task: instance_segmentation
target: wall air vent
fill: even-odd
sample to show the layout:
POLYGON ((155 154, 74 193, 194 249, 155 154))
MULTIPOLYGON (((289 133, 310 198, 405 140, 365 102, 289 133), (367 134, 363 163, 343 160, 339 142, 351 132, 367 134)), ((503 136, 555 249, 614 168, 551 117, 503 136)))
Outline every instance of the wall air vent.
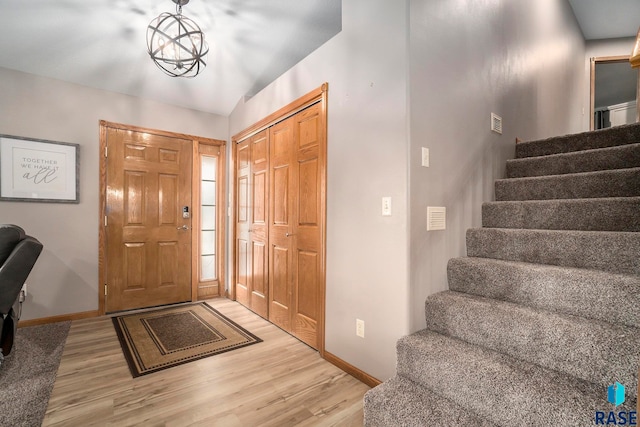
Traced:
POLYGON ((446 207, 427 207, 427 231, 444 230, 446 229, 446 207))
POLYGON ((502 118, 494 113, 491 113, 491 131, 493 131, 499 134, 502 134, 502 118))

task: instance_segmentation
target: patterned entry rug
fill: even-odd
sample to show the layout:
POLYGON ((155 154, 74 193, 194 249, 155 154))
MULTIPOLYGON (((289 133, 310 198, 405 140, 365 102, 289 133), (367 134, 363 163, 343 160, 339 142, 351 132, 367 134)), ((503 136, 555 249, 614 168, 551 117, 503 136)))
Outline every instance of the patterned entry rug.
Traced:
POLYGON ((112 318, 124 354, 133 377, 144 375, 175 366, 261 342, 262 340, 224 316, 206 303, 198 303, 160 309, 115 317, 112 318))

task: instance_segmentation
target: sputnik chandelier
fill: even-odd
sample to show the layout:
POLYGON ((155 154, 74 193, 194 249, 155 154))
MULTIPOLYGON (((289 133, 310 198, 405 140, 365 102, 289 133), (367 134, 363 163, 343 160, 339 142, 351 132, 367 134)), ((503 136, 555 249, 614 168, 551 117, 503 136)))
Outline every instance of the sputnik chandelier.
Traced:
POLYGON ((176 14, 162 13, 149 24, 147 30, 147 40, 148 52, 151 58, 159 68, 172 77, 194 77, 206 67, 205 57, 209 49, 202 31, 196 23, 182 14, 182 6, 187 4, 190 0, 172 0, 176 5, 176 14))

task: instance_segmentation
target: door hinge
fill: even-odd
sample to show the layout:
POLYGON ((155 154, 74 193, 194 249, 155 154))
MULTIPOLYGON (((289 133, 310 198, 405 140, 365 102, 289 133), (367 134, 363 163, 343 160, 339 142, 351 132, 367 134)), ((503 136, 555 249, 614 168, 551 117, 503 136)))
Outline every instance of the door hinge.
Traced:
POLYGON ((108 288, 107 284, 104 284, 104 296, 107 296, 107 286, 108 288))
POLYGON ((105 214, 104 219, 104 226, 107 227, 107 217, 105 214))

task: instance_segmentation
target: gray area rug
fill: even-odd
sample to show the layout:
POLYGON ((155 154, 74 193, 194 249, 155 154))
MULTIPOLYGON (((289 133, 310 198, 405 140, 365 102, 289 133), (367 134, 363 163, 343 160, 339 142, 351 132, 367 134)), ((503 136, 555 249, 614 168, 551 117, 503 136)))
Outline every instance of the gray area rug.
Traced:
POLYGON ((0 426, 41 426, 55 380, 63 350, 70 327, 70 322, 61 322, 45 325, 19 328, 17 333, 12 351, 4 360, 0 366, 0 426))

